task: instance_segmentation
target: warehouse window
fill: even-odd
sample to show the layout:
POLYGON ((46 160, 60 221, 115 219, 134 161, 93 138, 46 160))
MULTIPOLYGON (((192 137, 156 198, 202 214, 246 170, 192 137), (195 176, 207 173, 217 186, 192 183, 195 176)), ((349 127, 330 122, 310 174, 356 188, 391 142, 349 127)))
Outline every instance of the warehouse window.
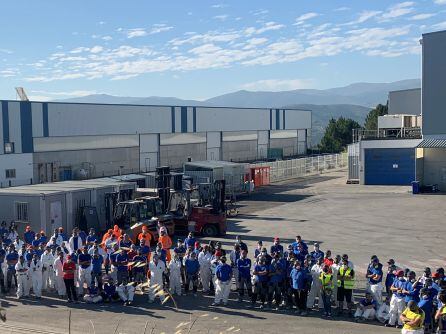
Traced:
POLYGON ((28 222, 29 220, 28 202, 15 202, 15 208, 16 218, 15 220, 19 222, 28 222))
POLYGON ((7 169, 5 170, 6 178, 8 179, 12 178, 16 178, 16 169, 7 169))
POLYGON ((8 142, 4 144, 4 153, 6 154, 10 154, 14 153, 15 149, 14 148, 14 143, 12 142, 8 142))

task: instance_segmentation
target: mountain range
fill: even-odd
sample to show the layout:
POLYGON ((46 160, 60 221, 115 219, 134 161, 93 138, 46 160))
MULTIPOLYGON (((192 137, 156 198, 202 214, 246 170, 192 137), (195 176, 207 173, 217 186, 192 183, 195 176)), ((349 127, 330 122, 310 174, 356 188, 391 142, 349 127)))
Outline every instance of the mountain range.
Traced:
POLYGON ((269 91, 250 91, 242 90, 214 97, 203 101, 185 100, 173 97, 160 97, 156 96, 144 97, 123 97, 104 94, 97 94, 56 101, 63 102, 120 104, 155 105, 181 105, 243 107, 255 107, 278 108, 288 107, 310 109, 313 113, 313 120, 312 143, 317 144, 322 136, 324 129, 330 118, 344 117, 353 119, 362 124, 368 112, 379 103, 386 104, 389 91, 417 88, 421 87, 421 81, 417 78, 388 83, 356 83, 346 86, 322 90, 314 89, 303 89, 273 92, 269 91))

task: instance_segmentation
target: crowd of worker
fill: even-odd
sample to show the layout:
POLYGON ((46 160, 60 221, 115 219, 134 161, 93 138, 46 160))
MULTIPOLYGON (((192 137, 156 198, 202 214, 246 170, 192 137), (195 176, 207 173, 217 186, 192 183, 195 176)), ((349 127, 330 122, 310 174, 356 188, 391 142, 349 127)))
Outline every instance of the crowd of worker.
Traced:
POLYGON ((428 268, 417 278, 415 272, 398 267, 393 259, 388 259, 386 269, 376 255, 372 256, 365 276, 356 274, 354 265, 347 254, 333 256, 331 250, 321 251, 318 243, 313 243, 313 250, 309 250, 307 245, 298 235, 293 243, 284 248, 279 238, 274 238, 269 251, 260 240, 252 255, 248 256, 248 246, 238 236, 232 248, 224 250, 221 243, 200 244, 192 233, 173 245, 165 227, 159 225, 159 236, 156 247, 152 249, 152 236, 144 226, 134 242, 116 226, 107 231, 101 239, 92 228, 88 234, 75 228, 69 236, 60 227, 49 237, 42 231, 36 234, 28 225, 21 238, 12 223, 8 229, 3 221, 0 227, 0 287, 3 294, 11 293, 13 286, 18 299, 30 297, 31 289, 34 297, 40 299, 43 291, 47 293, 55 292, 61 298, 66 298, 69 303, 121 302, 132 306, 135 293, 148 294, 148 302, 153 303, 157 297, 163 302, 174 295, 192 294, 196 297, 199 287, 203 294, 215 295, 212 306, 227 305, 231 290, 238 293, 238 303, 245 303, 249 307, 270 310, 289 309, 302 316, 320 309, 321 316, 327 318, 343 315, 350 316, 359 321, 378 321, 388 326, 400 327, 404 333, 446 333, 446 280, 443 267, 433 272, 428 268), (353 296, 355 283, 362 278, 366 279, 366 287, 356 304, 353 296))

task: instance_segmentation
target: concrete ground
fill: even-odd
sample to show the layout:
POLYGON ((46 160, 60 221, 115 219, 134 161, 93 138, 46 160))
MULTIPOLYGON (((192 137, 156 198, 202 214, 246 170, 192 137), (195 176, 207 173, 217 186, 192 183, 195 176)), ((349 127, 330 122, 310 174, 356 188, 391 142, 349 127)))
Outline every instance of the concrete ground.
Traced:
MULTIPOLYGON (((410 195, 410 187, 387 187, 346 185, 346 172, 342 171, 304 179, 298 179, 273 185, 259 190, 255 195, 240 197, 240 214, 229 222, 229 233, 223 238, 219 238, 228 249, 237 235, 241 235, 252 250, 259 239, 268 245, 274 236, 280 237, 285 245, 293 241, 297 233, 309 242, 317 240, 321 245, 322 250, 331 249, 334 254, 348 253, 355 266, 359 276, 364 272, 371 255, 376 253, 383 263, 393 257, 400 266, 410 268, 419 272, 426 266, 436 267, 444 265, 446 261, 441 251, 444 244, 442 236, 446 231, 444 224, 445 202, 443 195, 410 195)), ((149 305, 145 296, 136 296, 134 307, 124 307, 119 304, 94 306, 82 304, 72 305, 69 309, 64 302, 50 297, 37 301, 17 302, 13 295, 2 299, 2 307, 6 308, 8 321, 0 326, 0 333, 33 333, 28 329, 34 329, 34 333, 68 333, 69 313, 71 309, 71 333, 93 333, 92 325, 97 333, 143 333, 147 321, 147 333, 187 333, 192 318, 193 325, 191 333, 281 333, 350 333, 398 333, 398 330, 385 328, 377 323, 368 324, 356 323, 349 319, 322 320, 317 313, 304 318, 285 311, 269 312, 246 308, 235 301, 236 295, 232 294, 229 307, 209 308, 212 298, 200 295, 196 298, 191 296, 176 298, 178 311, 169 301, 165 307, 158 304, 149 305)))

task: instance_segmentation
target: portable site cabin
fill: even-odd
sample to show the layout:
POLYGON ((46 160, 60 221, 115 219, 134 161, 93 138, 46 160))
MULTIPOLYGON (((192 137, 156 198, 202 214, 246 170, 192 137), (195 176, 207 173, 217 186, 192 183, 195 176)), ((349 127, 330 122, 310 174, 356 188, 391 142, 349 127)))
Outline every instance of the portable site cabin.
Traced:
MULTIPOLYGON (((17 224, 19 233, 23 233, 26 225, 30 225, 33 230, 38 231, 42 230, 51 235, 55 227, 63 227, 66 232, 70 233, 73 227, 79 224, 83 208, 89 208, 96 209, 99 230, 105 230, 107 222, 107 196, 115 199, 111 206, 122 197, 128 199, 136 188, 136 184, 121 182, 113 179, 109 180, 100 180, 70 181, 42 184, 0 189, 0 216, 2 220, 10 221, 14 220, 17 224)), ((112 219, 112 213, 108 217, 112 219)))
POLYGON ((184 175, 192 177, 195 183, 211 183, 216 180, 226 180, 226 193, 229 194, 240 193, 244 191, 244 181, 246 173, 249 172, 249 165, 244 163, 237 163, 225 161, 219 161, 210 160, 206 161, 200 161, 188 162, 184 164, 184 175))
POLYGON ((137 184, 137 187, 141 188, 148 187, 146 183, 146 177, 145 175, 135 174, 124 174, 126 175, 111 176, 111 178, 119 181, 126 182, 133 182, 137 184))

